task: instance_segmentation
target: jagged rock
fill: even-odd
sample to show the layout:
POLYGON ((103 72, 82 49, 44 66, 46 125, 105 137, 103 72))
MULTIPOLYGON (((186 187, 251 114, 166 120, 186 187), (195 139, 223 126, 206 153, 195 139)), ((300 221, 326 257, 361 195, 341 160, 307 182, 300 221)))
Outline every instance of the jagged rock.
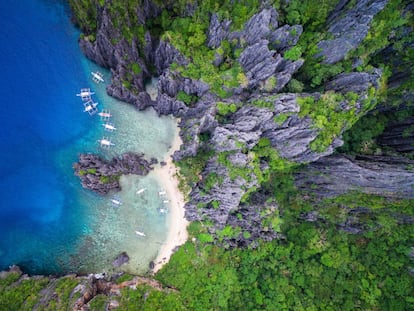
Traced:
POLYGON ((332 81, 328 82, 325 86, 326 90, 331 90, 342 93, 353 92, 360 94, 361 92, 365 92, 371 85, 378 89, 378 82, 383 72, 379 69, 375 69, 373 73, 361 72, 343 73, 336 76, 332 81))
POLYGON ((345 8, 346 1, 341 1, 337 6, 328 19, 329 23, 329 27, 328 31, 333 35, 333 39, 327 40, 323 40, 317 45, 322 51, 315 56, 317 57, 323 56, 324 58, 323 62, 327 64, 333 64, 343 59, 349 51, 356 48, 366 36, 368 32, 370 24, 374 16, 384 8, 388 1, 389 0, 379 0, 375 1, 369 0, 357 0, 350 10, 345 8))
POLYGON ((338 155, 323 158, 316 162, 308 164, 306 168, 297 173, 295 177, 295 184, 301 191, 310 192, 320 198, 331 197, 343 194, 353 190, 360 191, 365 193, 398 198, 414 198, 414 161, 405 160, 401 158, 378 157, 372 156, 361 159, 353 159, 338 155))
POLYGON ((259 81, 264 80, 271 76, 276 70, 276 69, 281 63, 283 61, 281 55, 276 55, 276 51, 270 51, 268 48, 268 40, 262 40, 248 47, 242 52, 240 56, 239 61, 243 68, 249 81, 249 87, 252 87, 258 84, 259 81))
POLYGON ((207 46, 211 48, 216 48, 220 46, 222 41, 227 38, 231 22, 232 21, 226 20, 219 22, 219 21, 216 13, 213 13, 210 20, 210 24, 207 37, 207 46))
POLYGON ((174 62, 180 65, 187 65, 187 62, 184 57, 177 49, 167 42, 161 40, 158 46, 155 51, 154 58, 155 65, 158 73, 160 75, 174 62))
POLYGON ((288 25, 284 25, 270 34, 269 37, 270 46, 274 49, 279 52, 283 52, 291 47, 296 45, 303 31, 302 25, 296 25, 292 26, 288 25))
POLYGON ((155 102, 151 100, 151 99, 150 95, 146 92, 140 92, 136 98, 135 107, 140 110, 144 110, 149 107, 153 107, 155 104, 155 102))
POLYGON ((241 199, 246 190, 257 185, 257 179, 253 173, 248 180, 237 176, 235 179, 230 178, 228 169, 222 165, 218 163, 216 157, 207 162, 206 168, 203 173, 203 179, 211 173, 217 174, 222 180, 218 184, 214 185, 208 193, 204 193, 203 188, 203 182, 199 183, 192 191, 191 194, 192 200, 186 204, 186 218, 192 221, 195 220, 201 220, 207 218, 212 220, 215 224, 215 228, 220 229, 226 225, 229 217, 230 212, 237 210, 241 199), (214 201, 218 203, 217 208, 212 205, 214 201), (199 205, 205 206, 202 209, 199 205))
POLYGON ((180 135, 184 143, 181 147, 181 149, 173 154, 173 159, 177 161, 188 156, 195 156, 199 147, 200 142, 199 138, 199 134, 211 132, 218 124, 214 117, 215 113, 215 107, 213 98, 207 97, 198 101, 195 107, 187 110, 182 119, 179 125, 181 129, 180 135))
POLYGON ((167 70, 159 77, 158 83, 158 87, 159 93, 164 93, 171 97, 175 97, 179 91, 183 91, 187 94, 193 94, 199 97, 203 96, 209 89, 209 85, 199 80, 195 80, 188 78, 183 78, 174 74, 171 71, 167 70))
POLYGON ((273 88, 269 88, 271 92, 279 92, 291 79, 293 74, 303 65, 304 61, 304 60, 300 59, 296 61, 284 60, 280 67, 278 67, 277 71, 274 75, 274 76, 276 80, 276 84, 273 88))
POLYGON ((265 9, 260 12, 256 14, 245 24, 243 32, 241 33, 241 37, 248 45, 252 45, 258 42, 263 38, 267 38, 272 29, 276 29, 278 25, 277 19, 278 15, 275 9, 271 8, 272 9, 265 9))
POLYGON ((240 55, 239 61, 246 73, 249 83, 248 87, 253 88, 260 84, 260 82, 265 80, 274 75, 276 79, 276 84, 270 91, 277 92, 283 88, 291 78, 291 76, 303 65, 303 60, 299 60, 294 62, 285 59, 274 51, 268 49, 268 40, 262 40, 246 48, 240 55))
POLYGON ((388 125, 382 134, 377 138, 377 142, 382 146, 391 147, 397 151, 403 153, 409 153, 414 152, 414 117, 408 117, 402 121, 395 121, 388 125))
POLYGON ((183 116, 188 109, 188 108, 184 103, 175 99, 164 94, 162 94, 157 97, 156 106, 155 104, 154 109, 161 115, 167 115, 171 114, 177 117, 183 116))
POLYGON ((89 189, 101 194, 105 194, 112 190, 120 190, 119 180, 119 176, 129 174, 144 175, 148 174, 154 161, 152 160, 149 162, 143 159, 143 155, 130 152, 122 154, 119 158, 114 158, 110 161, 103 160, 96 155, 90 154, 80 154, 78 162, 73 165, 76 174, 81 179, 81 183, 84 188, 89 189))

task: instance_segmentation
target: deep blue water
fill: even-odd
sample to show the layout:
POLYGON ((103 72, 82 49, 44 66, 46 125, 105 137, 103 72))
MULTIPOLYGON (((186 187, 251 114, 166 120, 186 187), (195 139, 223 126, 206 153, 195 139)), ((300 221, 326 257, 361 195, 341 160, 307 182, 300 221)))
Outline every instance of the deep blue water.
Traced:
POLYGON ((82 56, 77 43, 79 33, 71 23, 69 17, 69 10, 64 1, 38 0, 1 0, 0 5, 0 127, 0 269, 4 269, 13 264, 19 264, 30 273, 61 273, 70 271, 74 267, 71 263, 71 255, 78 239, 88 225, 88 218, 78 201, 79 181, 72 175, 71 164, 76 161, 76 154, 83 151, 71 147, 78 146, 82 136, 101 125, 91 125, 88 115, 83 113, 79 98, 73 95, 89 82, 81 63, 82 56), (62 159, 61 150, 70 150, 62 159))

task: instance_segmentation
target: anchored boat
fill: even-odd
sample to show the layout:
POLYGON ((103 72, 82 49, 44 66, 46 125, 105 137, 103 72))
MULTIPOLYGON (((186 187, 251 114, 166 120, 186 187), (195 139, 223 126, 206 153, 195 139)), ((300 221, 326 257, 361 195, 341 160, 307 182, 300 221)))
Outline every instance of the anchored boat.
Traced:
POLYGON ((101 116, 102 119, 106 121, 108 121, 112 116, 112 114, 107 110, 103 110, 97 114, 100 116, 101 116))
POLYGON ((121 206, 123 204, 121 200, 119 198, 113 197, 115 198, 111 198, 111 200, 110 200, 113 205, 116 206, 121 206))
POLYGON ((140 236, 146 236, 145 233, 141 232, 136 230, 135 233, 140 236))
POLYGON ((97 83, 104 82, 103 76, 102 73, 101 73, 97 71, 98 72, 91 72, 92 78, 93 81, 97 83))
POLYGON ((96 94, 89 89, 91 88, 81 88, 81 90, 79 94, 76 94, 76 96, 82 97, 80 98, 84 101, 88 101, 91 100, 91 95, 96 94))
POLYGON ((104 137, 100 140, 97 141, 99 142, 101 147, 110 148, 110 147, 116 145, 113 143, 108 139, 104 137))
POLYGON ((91 100, 90 100, 84 103, 84 112, 88 112, 90 114, 88 115, 93 115, 97 113, 98 111, 97 107, 98 103, 96 103, 91 100))
POLYGON ((105 130, 111 132, 112 132, 117 129, 116 128, 113 124, 109 123, 103 123, 105 124, 101 124, 103 125, 105 130))

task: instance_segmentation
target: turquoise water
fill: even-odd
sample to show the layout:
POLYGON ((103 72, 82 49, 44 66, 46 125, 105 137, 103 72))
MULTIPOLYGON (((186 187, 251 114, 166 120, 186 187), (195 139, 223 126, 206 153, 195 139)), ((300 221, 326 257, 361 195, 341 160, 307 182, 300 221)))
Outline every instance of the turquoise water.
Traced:
POLYGON ((160 214, 157 209, 163 201, 156 193, 162 188, 157 181, 149 177, 130 176, 123 179, 123 191, 118 194, 124 204, 117 208, 110 204, 112 194, 102 197, 82 188, 77 177, 73 175, 72 165, 77 159, 78 153, 93 152, 109 158, 127 151, 143 152, 149 157, 163 158, 168 150, 177 128, 172 118, 158 118, 153 111, 138 112, 131 106, 117 101, 105 95, 105 85, 92 82, 90 72, 100 69, 107 83, 110 79, 109 73, 91 63, 82 56, 77 43, 78 32, 70 22, 68 9, 63 1, 29 0, 14 1, 4 0, 0 2, 0 45, 0 87, 2 99, 0 115, 2 127, 0 134, 0 192, 1 196, 0 215, 0 270, 12 264, 19 264, 29 273, 37 273, 98 272, 111 270, 111 262, 120 252, 125 251, 131 256, 131 262, 122 269, 141 274, 147 269, 149 261, 154 259, 167 234, 168 215, 160 214), (113 115, 112 121, 118 130, 113 133, 105 132, 99 117, 84 113, 81 98, 74 96, 83 87, 91 87, 96 93, 93 98, 99 102, 98 109, 109 109, 113 115), (109 150, 102 150, 96 141, 104 136, 110 138, 116 145, 109 150), (136 235, 135 230, 146 232, 145 238, 136 235), (142 194, 135 194, 139 188, 147 188, 142 194))

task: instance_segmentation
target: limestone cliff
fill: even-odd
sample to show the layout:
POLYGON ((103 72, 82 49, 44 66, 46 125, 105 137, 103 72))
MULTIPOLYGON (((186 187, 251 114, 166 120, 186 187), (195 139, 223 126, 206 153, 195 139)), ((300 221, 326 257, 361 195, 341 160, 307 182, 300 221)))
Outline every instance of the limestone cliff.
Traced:
MULTIPOLYGON (((230 15, 224 18, 213 11, 209 16, 208 27, 200 33, 196 28, 188 44, 199 44, 205 53, 212 53, 206 70, 217 75, 213 80, 200 71, 188 73, 196 65, 198 54, 191 55, 180 40, 176 41, 173 33, 156 34, 147 26, 161 17, 160 28, 167 22, 162 15, 163 9, 177 10, 172 3, 157 4, 151 1, 142 1, 140 6, 129 5, 121 8, 114 3, 97 4, 92 9, 96 15, 96 29, 85 27, 77 13, 77 19, 86 34, 80 40, 80 45, 85 54, 102 66, 111 68, 113 76, 108 93, 141 109, 152 107, 160 114, 170 114, 181 118, 180 133, 184 143, 174 157, 176 161, 204 153, 209 154, 197 181, 193 183, 189 201, 186 206, 186 217, 190 220, 208 220, 212 222, 211 234, 229 225, 239 227, 250 233, 247 240, 240 234, 229 244, 245 244, 257 237, 278 237, 272 228, 264 230, 263 220, 247 221, 255 208, 244 203, 268 178, 270 171, 310 163, 331 163, 335 158, 325 157, 333 154, 336 147, 342 145, 341 135, 357 120, 375 107, 377 95, 382 86, 383 71, 372 67, 364 72, 356 70, 356 65, 328 79, 327 83, 317 90, 289 92, 299 82, 294 79, 307 59, 322 56, 321 64, 333 64, 341 61, 366 38, 373 18, 386 7, 388 1, 371 1, 359 0, 353 5, 341 0, 328 16, 326 31, 334 37, 316 42, 321 52, 302 58, 297 53, 301 35, 306 30, 301 24, 289 25, 283 17, 283 11, 279 12, 268 3, 261 3, 257 11, 238 28, 232 28, 234 22, 230 15), (158 75, 158 98, 153 102, 145 91, 144 81, 152 75, 158 75), (227 68, 235 68, 237 79, 232 78, 227 68), (238 216, 246 221, 237 221, 234 215, 238 216)), ((177 19, 191 17, 201 5, 197 1, 174 15, 177 19)), ((326 173, 335 179, 335 165, 326 165, 326 173)), ((354 166, 351 171, 369 175, 369 171, 354 166)), ((389 167, 389 174, 397 174, 401 168, 389 167)), ((278 210, 277 204, 273 203, 270 210, 278 210)), ((353 64, 359 64, 362 60, 355 59, 353 64)), ((300 187, 308 187, 303 182, 300 187)), ((336 182, 332 187, 340 187, 336 182)))

